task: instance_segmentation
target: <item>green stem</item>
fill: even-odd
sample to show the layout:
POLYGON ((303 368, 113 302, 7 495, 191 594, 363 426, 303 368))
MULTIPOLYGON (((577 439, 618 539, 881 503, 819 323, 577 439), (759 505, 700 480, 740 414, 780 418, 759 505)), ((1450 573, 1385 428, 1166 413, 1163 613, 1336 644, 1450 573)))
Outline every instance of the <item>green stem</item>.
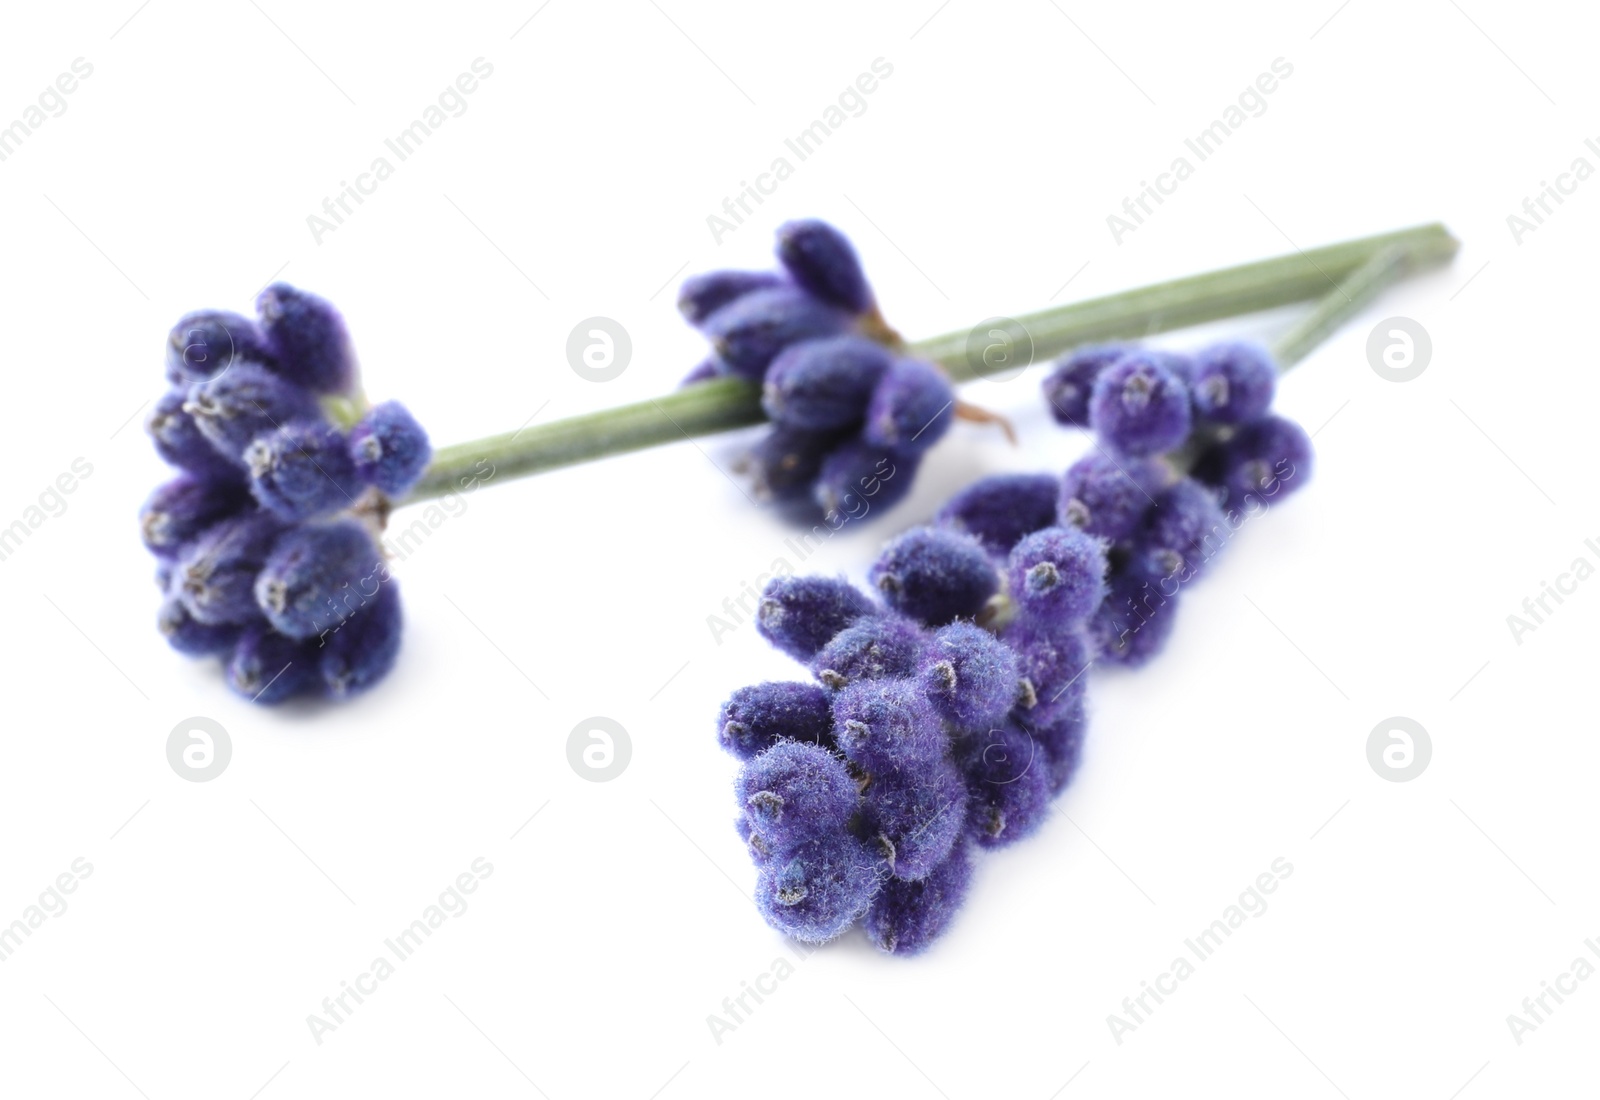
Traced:
MULTIPOLYGON (((1443 226, 1435 223, 1168 281, 1010 319, 1003 330, 1031 342, 1031 363, 1093 341, 1133 338, 1320 297, 1330 285, 1357 277, 1377 258, 1399 250, 1410 267, 1449 260, 1460 245, 1443 226)), ((764 421, 758 385, 726 377, 686 387, 665 396, 440 449, 416 487, 396 506, 438 497, 460 487, 485 480, 486 463, 497 481, 764 421)), ((1014 355, 991 364, 981 352, 988 335, 961 331, 909 344, 908 353, 938 362, 956 382, 1018 368, 1014 355)), ((1359 287, 1368 297, 1383 285, 1368 271, 1359 287)))

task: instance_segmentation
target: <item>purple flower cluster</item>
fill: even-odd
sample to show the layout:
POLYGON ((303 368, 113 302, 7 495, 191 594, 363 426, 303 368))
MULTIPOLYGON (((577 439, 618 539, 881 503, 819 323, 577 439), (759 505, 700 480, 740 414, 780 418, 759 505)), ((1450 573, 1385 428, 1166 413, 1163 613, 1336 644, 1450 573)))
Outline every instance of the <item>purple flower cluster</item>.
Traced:
MULTIPOLYGON (((1221 343, 1189 356, 1122 345, 1083 347, 1060 359, 1043 385, 1055 420, 1065 425, 1093 429, 1098 447, 1068 470, 1059 488, 1058 521, 1105 540, 1109 547, 1109 595, 1092 622, 1103 661, 1142 665, 1158 651, 1171 631, 1178 592, 1201 573, 1245 519, 1308 482, 1311 471, 1311 441, 1295 423, 1270 413, 1277 371, 1269 353, 1250 343, 1221 343)), ((1045 492, 1041 484, 1034 497, 1013 507, 1039 509, 1045 492)))
POLYGON ((160 456, 181 472, 149 497, 139 516, 144 543, 159 561, 157 576, 164 598, 157 625, 170 644, 185 655, 220 655, 230 688, 264 705, 307 693, 344 698, 378 682, 394 664, 401 633, 400 597, 373 536, 391 497, 404 493, 420 476, 432 456, 426 434, 403 406, 393 401, 371 407, 345 432, 331 413, 358 403, 355 363, 343 320, 329 302, 284 284, 274 284, 258 298, 259 319, 214 310, 183 317, 170 333, 165 362, 169 388, 146 423, 160 456))
MULTIPOLYGON (((842 579, 783 577, 768 583, 757 611, 758 630, 773 645, 808 666, 816 682, 769 682, 740 689, 722 706, 719 742, 745 763, 737 781, 738 827, 758 868, 757 904, 770 925, 803 942, 825 942, 861 921, 870 940, 886 953, 913 954, 925 948, 946 929, 967 892, 974 848, 1006 845, 1035 831, 1076 768, 1085 721, 1083 672, 1094 658, 1088 624, 1104 595, 1105 553, 1101 541, 1076 529, 1047 524, 1022 532, 1030 520, 916 528, 890 542, 868 574, 881 599, 872 599, 842 579)), ((1010 513, 1014 485, 998 486, 977 509, 1010 513)), ((1054 514, 1054 485, 1046 513, 1054 514)))
POLYGON ((782 272, 723 270, 689 278, 680 289, 679 308, 685 318, 708 336, 711 355, 685 379, 685 384, 731 375, 762 384, 762 405, 774 425, 752 449, 744 464, 760 497, 783 503, 813 504, 825 513, 845 512, 858 519, 874 506, 887 509, 908 494, 923 454, 944 434, 954 416, 955 400, 950 382, 934 364, 902 355, 899 338, 886 328, 853 246, 841 232, 819 220, 790 221, 779 229, 776 250, 782 272))

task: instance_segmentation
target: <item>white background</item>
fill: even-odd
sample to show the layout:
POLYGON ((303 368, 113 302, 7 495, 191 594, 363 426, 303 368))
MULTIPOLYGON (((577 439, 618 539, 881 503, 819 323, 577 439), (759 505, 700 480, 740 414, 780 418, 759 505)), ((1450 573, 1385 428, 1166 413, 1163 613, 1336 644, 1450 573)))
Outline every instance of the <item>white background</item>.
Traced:
MULTIPOLYGON (((1600 582, 1586 583, 1518 646, 1505 620, 1600 536, 1594 492, 1593 260, 1600 182, 1588 181, 1519 245, 1505 219, 1599 138, 1591 14, 1561 3, 1089 4, 1076 0, 758 5, 639 0, 370 5, 120 2, 8 7, 0 23, 0 121, 16 117, 78 56, 95 71, 0 169, 7 402, 0 448, 0 525, 17 518, 78 456, 94 472, 0 569, 7 748, 0 777, 0 922, 13 920, 79 856, 94 866, 69 902, 0 966, 0 1079, 17 1096, 175 1097, 945 1095, 1523 1096, 1592 1090, 1600 981, 1588 981, 1519 1045, 1505 1022, 1599 937, 1592 671, 1600 582), (399 669, 377 693, 347 706, 262 710, 229 696, 215 666, 169 652, 152 627, 158 599, 134 515, 163 470, 139 429, 170 323, 192 307, 242 308, 275 275, 328 296, 346 312, 374 398, 403 398, 442 444, 664 393, 703 353, 666 285, 695 270, 764 264, 777 222, 826 216, 855 237, 891 321, 911 336, 1436 218, 1465 241, 1456 264, 1394 289, 1286 380, 1279 406, 1318 434, 1315 482, 1245 533, 1185 604, 1167 652, 1139 673, 1094 673, 1086 763, 1038 836, 980 861, 969 903, 937 949, 916 960, 880 957, 857 934, 808 957, 738 1029, 714 1041, 706 1018, 789 953, 748 902, 754 875, 731 825, 733 764, 713 743, 717 703, 739 684, 801 674, 745 626, 714 642, 706 619, 772 563, 790 530, 726 479, 738 437, 683 444, 484 490, 398 568, 409 623, 399 669), (1116 244, 1105 219, 1281 56, 1294 75, 1143 227, 1116 244), (705 219, 881 56, 894 73, 746 225, 716 244, 705 219), (1119 1046, 1105 1022, 1279 856, 1294 867, 1269 904, 1119 1046), (480 56, 495 70, 447 124, 320 245, 305 221, 480 56), (480 855, 495 871, 452 919, 319 1046, 305 1023, 480 855), (1414 383, 1382 381, 1365 361, 1367 332, 1392 313, 1416 318, 1433 334, 1434 361, 1414 383), (627 326, 635 359, 613 383, 584 382, 564 360, 568 331, 595 313, 627 326), (234 759, 218 780, 186 783, 166 763, 168 731, 195 714, 226 726, 234 759), (1387 783, 1366 762, 1368 732, 1392 714, 1424 724, 1434 759, 1418 780, 1387 783), (592 784, 567 764, 568 731, 593 714, 623 723, 634 753, 621 778, 592 784)), ((861 577, 879 545, 983 472, 1064 468, 1085 444, 1044 417, 1036 366, 1017 382, 973 384, 964 395, 1013 416, 1024 445, 958 424, 926 465, 913 497, 879 522, 845 530, 801 568, 861 577)), ((1274 336, 1289 311, 1219 327, 1274 336)))

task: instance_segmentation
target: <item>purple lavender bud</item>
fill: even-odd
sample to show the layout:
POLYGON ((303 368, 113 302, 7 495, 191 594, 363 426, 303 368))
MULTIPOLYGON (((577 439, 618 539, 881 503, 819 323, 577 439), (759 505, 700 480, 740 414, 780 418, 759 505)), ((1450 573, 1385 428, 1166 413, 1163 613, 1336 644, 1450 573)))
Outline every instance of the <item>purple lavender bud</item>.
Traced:
POLYGON ((969 797, 968 821, 971 837, 984 847, 999 847, 1023 838, 1038 828, 1047 816, 1052 787, 1049 758, 1041 745, 1016 723, 1008 722, 993 729, 967 734, 956 745, 957 762, 966 778, 969 797))
POLYGON ((971 863, 968 845, 958 842, 943 860, 921 879, 910 881, 892 878, 882 884, 865 917, 864 926, 868 937, 882 952, 904 956, 916 955, 924 950, 946 930, 965 898, 971 879, 971 863))
POLYGON ((808 663, 832 637, 864 615, 875 613, 873 602, 842 578, 781 576, 768 581, 755 614, 758 633, 775 647, 800 661, 808 663))
POLYGON ((1214 490, 1191 478, 1183 478, 1158 496, 1156 505, 1149 510, 1136 537, 1133 549, 1135 554, 1144 556, 1143 572, 1159 575, 1181 574, 1184 582, 1194 579, 1226 543, 1231 533, 1214 490))
POLYGON ((933 871, 959 841, 969 813, 968 793, 962 775, 950 761, 942 757, 920 763, 915 769, 873 776, 864 794, 860 832, 894 877, 909 880, 921 879, 933 871))
POLYGON ((1060 358, 1044 381, 1042 387, 1053 418, 1061 425, 1082 428, 1090 427, 1089 403, 1095 382, 1104 369, 1131 352, 1133 348, 1127 345, 1108 344, 1081 347, 1060 358))
POLYGON ((145 503, 140 514, 141 533, 146 548, 159 557, 170 559, 177 557, 185 547, 214 524, 249 507, 249 495, 235 482, 205 480, 186 474, 159 486, 145 503))
POLYGON ((902 616, 890 614, 864 617, 842 630, 821 649, 811 663, 813 673, 821 683, 835 690, 863 681, 908 677, 916 670, 925 641, 921 626, 902 616))
POLYGON ((771 927, 801 942, 824 943, 848 929, 865 911, 879 883, 874 862, 865 845, 844 833, 809 840, 790 853, 771 859, 761 867, 756 889, 756 904, 771 927))
POLYGON ((254 586, 255 599, 275 629, 291 638, 309 639, 338 626, 372 600, 388 577, 379 552, 364 526, 352 519, 301 526, 284 534, 264 564, 254 586))
POLYGON ((1006 555, 1024 535, 1055 525, 1058 498, 1061 490, 1060 479, 1048 474, 1000 474, 981 479, 953 496, 935 517, 938 524, 974 536, 991 554, 1006 555))
POLYGON ((244 628, 236 624, 207 624, 196 621, 178 597, 172 595, 164 601, 158 614, 158 629, 172 647, 179 652, 191 656, 203 656, 231 651, 244 628))
POLYGON ((788 346, 774 359, 766 372, 761 402, 770 419, 792 427, 811 430, 841 429, 856 423, 863 417, 874 389, 893 359, 884 346, 862 337, 848 334, 805 341, 788 346))
POLYGON ((344 436, 333 425, 317 420, 294 421, 257 436, 244 451, 243 459, 250 472, 252 494, 263 507, 289 521, 303 520, 351 507, 362 488, 344 436))
POLYGON ((1105 597, 1106 554, 1102 541, 1074 527, 1049 527, 1027 536, 1012 550, 1008 563, 1009 592, 1030 613, 1051 618, 1063 624, 1082 622, 1089 618, 1105 597))
POLYGON ((1095 643, 1089 631, 1081 627, 1065 627, 1049 620, 1022 615, 1004 635, 1004 641, 1017 654, 1022 686, 1023 702, 1016 713, 1032 726, 1042 728, 1057 724, 1063 717, 1081 713, 1087 681, 1085 673, 1096 658, 1095 643))
POLYGON ((375 487, 390 497, 399 497, 412 487, 430 463, 432 452, 427 434, 404 406, 396 401, 386 401, 371 408, 349 434, 348 452, 353 462, 355 474, 362 482, 375 487))
POLYGON ((1220 487, 1224 492, 1223 507, 1230 511, 1247 512, 1253 499, 1260 505, 1274 503, 1303 486, 1311 477, 1313 452, 1310 439, 1298 425, 1282 417, 1270 416, 1239 428, 1231 438, 1210 448, 1195 465, 1193 476, 1204 483, 1220 487))
POLYGON ((198 430, 222 454, 236 460, 241 459, 245 449, 256 436, 293 421, 319 418, 320 412, 315 397, 306 390, 278 376, 259 364, 246 362, 236 364, 223 374, 193 387, 182 407, 193 419, 198 430))
POLYGON ((758 440, 741 464, 741 470, 750 476, 754 493, 758 499, 782 502, 809 501, 812 497, 815 483, 826 457, 848 437, 838 432, 813 432, 780 425, 776 425, 758 440))
POLYGON ((859 807, 859 789, 842 759, 822 747, 801 742, 782 741, 748 761, 736 782, 736 796, 755 833, 759 834, 770 852, 789 851, 814 838, 840 833, 859 807))
POLYGON ((776 272, 760 271, 721 270, 688 277, 681 286, 678 301, 678 308, 683 317, 692 325, 698 326, 712 314, 733 301, 753 291, 782 285, 785 280, 776 272))
POLYGON ((277 372, 291 382, 317 393, 345 393, 351 389, 355 374, 355 363, 344 321, 336 309, 326 300, 283 283, 275 283, 262 292, 256 300, 264 335, 277 372))
POLYGON ((1081 703, 1072 712, 1061 715, 1048 725, 1032 726, 1025 722, 1019 722, 1043 750, 1048 763, 1051 793, 1059 792, 1069 783, 1079 764, 1086 721, 1081 703))
POLYGON ((1146 350, 1128 354, 1104 370, 1098 377, 1090 401, 1090 422, 1095 431, 1112 449, 1124 455, 1145 456, 1167 451, 1186 440, 1192 427, 1191 397, 1172 357, 1146 350))
POLYGON ((1217 344, 1202 350, 1195 357, 1188 377, 1196 417, 1225 424, 1241 424, 1266 416, 1274 397, 1277 369, 1269 353, 1256 344, 1237 342, 1217 344))
POLYGON ((834 736, 838 747, 846 756, 877 778, 905 769, 916 775, 931 762, 944 758, 946 739, 936 711, 912 680, 869 680, 841 689, 833 701, 834 736))
POLYGON ((229 687, 239 695, 263 705, 272 705, 309 691, 315 686, 317 675, 317 652, 313 643, 298 642, 263 626, 247 629, 237 643, 225 671, 225 678, 229 687))
POLYGON ((214 524, 180 555, 172 580, 172 590, 195 619, 208 625, 251 623, 262 617, 254 596, 254 582, 286 525, 270 513, 253 511, 214 524))
POLYGON ((787 222, 778 229, 776 251, 778 258, 793 279, 817 297, 854 313, 863 313, 873 306, 873 295, 853 246, 842 232, 819 220, 807 219, 787 222))
POLYGON ((834 741, 832 733, 831 694, 819 685, 807 682, 767 682, 740 688, 722 705, 719 716, 718 739, 723 748, 742 760, 747 760, 781 742, 792 741, 832 748, 834 741))
POLYGON ((954 417, 955 394, 948 379, 935 365, 917 359, 902 358, 894 360, 873 391, 866 412, 863 437, 867 442, 902 455, 921 455, 933 446, 947 431, 954 417))
POLYGON ((369 598, 332 633, 325 636, 318 660, 318 669, 325 692, 334 699, 344 699, 360 693, 382 680, 393 668, 399 652, 403 623, 397 582, 390 578, 380 584, 375 595, 369 598))
POLYGON ((722 373, 717 362, 714 358, 707 358, 690 371, 679 383, 680 388, 689 386, 721 377, 722 373))
POLYGON ((166 374, 169 381, 182 388, 216 377, 235 364, 247 361, 260 363, 269 359, 263 335, 255 322, 249 318, 228 311, 206 310, 185 314, 169 333, 166 349, 166 374))
POLYGON ((874 511, 886 511, 904 499, 912 490, 920 456, 897 454, 859 439, 848 439, 825 455, 813 487, 813 499, 824 512, 861 520, 874 511))
POLYGON ((959 617, 974 618, 999 587, 999 577, 983 546, 973 537, 949 530, 924 527, 911 529, 889 543, 869 571, 869 579, 892 608, 934 627, 959 617))
POLYGON ((1016 654, 988 631, 962 620, 938 629, 923 654, 916 682, 944 718, 961 729, 981 728, 1000 722, 1019 700, 1019 672, 1016 654))
POLYGON ((239 464, 222 453, 202 434, 193 418, 183 407, 187 397, 187 388, 170 390, 158 400, 145 424, 161 458, 170 464, 202 478, 243 483, 243 472, 239 464))
POLYGON ((1067 470, 1062 483, 1059 511, 1061 527, 1071 526, 1112 542, 1124 541, 1132 535, 1168 479, 1167 470, 1159 461, 1148 459, 1113 458, 1108 455, 1094 453, 1082 457, 1067 470))
POLYGON ((846 332, 850 323, 849 315, 793 286, 777 286, 753 291, 738 298, 706 318, 703 327, 718 360, 728 372, 758 382, 774 358, 787 346, 805 340, 846 332))
POLYGON ((741 812, 735 820, 735 830, 745 843, 753 862, 759 867, 765 865, 771 857, 773 853, 765 838, 755 831, 754 824, 745 813, 741 812))
POLYGON ((1171 633, 1175 620, 1178 589, 1159 578, 1152 579, 1139 570, 1114 574, 1110 579, 1108 595, 1091 624, 1101 661, 1133 667, 1141 666, 1158 653, 1171 633))

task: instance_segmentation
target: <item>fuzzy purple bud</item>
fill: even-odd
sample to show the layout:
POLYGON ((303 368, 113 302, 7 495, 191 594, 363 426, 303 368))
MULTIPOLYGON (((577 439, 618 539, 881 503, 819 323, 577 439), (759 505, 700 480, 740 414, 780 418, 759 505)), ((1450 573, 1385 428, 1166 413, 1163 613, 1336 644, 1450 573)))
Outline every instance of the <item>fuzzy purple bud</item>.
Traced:
POLYGON ((254 582, 286 525, 270 513, 254 511, 215 524, 186 549, 179 559, 171 580, 172 590, 196 620, 211 625, 249 623, 260 619, 262 613, 254 598, 254 582))
POLYGON ((1274 397, 1277 369, 1269 353, 1258 345, 1239 342, 1217 344, 1204 349, 1194 357, 1189 379, 1195 414, 1201 419, 1224 424, 1241 424, 1266 416, 1274 397))
POLYGON ((718 739, 723 748, 740 759, 748 760, 780 742, 789 741, 813 744, 828 748, 833 746, 831 705, 832 695, 816 683, 776 681, 741 687, 721 706, 718 724, 718 739))
POLYGON ((769 417, 775 422, 806 430, 826 430, 848 427, 861 419, 880 379, 889 368, 892 357, 882 345, 862 337, 849 334, 803 341, 789 346, 774 359, 765 375, 762 404, 769 417))
POLYGON ((1156 655, 1163 647, 1173 628, 1179 589, 1165 579, 1150 577, 1140 570, 1114 574, 1110 579, 1108 595, 1091 624, 1101 661, 1138 668, 1156 655))
POLYGON ((1052 417, 1061 425, 1082 428, 1090 427, 1089 403, 1095 382, 1104 369, 1134 350, 1127 345, 1109 344, 1081 347, 1058 359, 1042 386, 1052 417))
POLYGON ((936 631, 923 653, 916 682, 945 719, 960 729, 984 728, 1001 721, 1019 700, 1019 672, 1016 654, 987 630, 959 620, 936 631))
POLYGON ((922 627, 904 616, 890 614, 863 617, 841 631, 823 647, 811 663, 812 671, 820 682, 835 690, 860 682, 910 676, 916 670, 925 642, 922 627))
POLYGON ((703 327, 718 360, 728 372, 758 382, 774 358, 786 347, 805 340, 834 335, 847 330, 851 321, 847 314, 796 287, 778 286, 751 291, 706 318, 703 327))
POLYGON ((967 780, 969 799, 969 826, 972 838, 985 847, 999 847, 1019 840, 1035 831, 1047 817, 1052 788, 1049 759, 1042 746, 1018 724, 1009 722, 989 730, 972 733, 962 738, 956 745, 956 760, 967 780))
POLYGON ((933 446, 947 431, 954 417, 955 395, 949 380, 937 367, 920 359, 901 358, 894 361, 873 390, 866 414, 863 437, 867 442, 903 455, 920 455, 933 446))
POLYGON ((698 326, 713 313, 737 299, 753 291, 782 285, 785 281, 778 273, 762 271, 720 270, 689 277, 681 286, 677 305, 680 313, 690 324, 698 326))
POLYGON ((250 473, 252 494, 263 507, 286 520, 303 520, 352 507, 362 488, 344 436, 326 421, 305 420, 292 422, 256 437, 244 451, 243 459, 250 473))
POLYGON ((261 292, 257 300, 265 340, 274 361, 274 369, 287 380, 316 393, 345 393, 351 389, 355 374, 355 362, 343 318, 328 301, 284 283, 276 283, 261 292))
POLYGON ((371 408, 349 433, 348 448, 357 478, 391 497, 401 496, 419 479, 432 458, 432 450, 426 433, 402 403, 388 400, 371 408))
POLYGON ((214 379, 194 385, 182 407, 193 419, 198 430, 219 452, 237 461, 254 438, 293 421, 319 418, 321 414, 314 396, 304 389, 287 381, 257 363, 238 363, 214 379))
POLYGON ((146 548, 159 557, 173 560, 187 546, 213 525, 248 508, 249 496, 237 482, 205 480, 186 474, 164 484, 153 493, 141 510, 140 519, 141 534, 146 548))
POLYGON ((1308 482, 1311 476, 1313 452, 1310 439, 1298 425, 1282 417, 1270 416, 1240 427, 1232 437, 1208 450, 1195 465, 1192 475, 1202 482, 1221 488, 1224 493, 1223 508, 1240 513, 1250 510, 1253 499, 1257 506, 1276 503, 1308 482))
POLYGON ((1059 510, 1060 525, 1074 527, 1111 542, 1122 542, 1133 534, 1168 479, 1167 469, 1157 460, 1127 458, 1115 459, 1108 455, 1093 453, 1083 457, 1067 470, 1062 483, 1059 510))
POLYGON ((166 348, 166 374, 169 382, 184 388, 216 377, 237 363, 248 362, 261 363, 269 358, 263 335, 254 320, 228 311, 206 310, 185 314, 170 331, 166 348))
POLYGON ((1087 682, 1085 673, 1096 657, 1095 643, 1089 631, 1080 627, 1064 627, 1050 620, 1024 615, 1004 634, 1004 641, 1017 654, 1020 674, 1023 681, 1023 701, 1017 713, 1032 726, 1043 727, 1057 724, 1063 717, 1081 713, 1087 682))
POLYGON ((240 464, 219 451, 200 430, 192 416, 184 410, 188 389, 171 389, 158 400, 145 424, 161 459, 203 479, 243 483, 244 475, 240 464))
POLYGON ((860 439, 847 439, 828 453, 823 460, 813 487, 812 498, 826 515, 862 520, 875 511, 887 511, 910 494, 920 460, 917 456, 897 454, 860 439))
POLYGON ((1091 425, 1106 444, 1121 455, 1148 456, 1169 450, 1186 440, 1192 427, 1191 397, 1172 356, 1147 351, 1129 353, 1105 369, 1096 380, 1089 407, 1091 425))
POLYGON ((760 835, 769 851, 779 852, 791 850, 808 840, 842 831, 859 806, 859 788, 842 759, 818 745, 783 740, 749 761, 738 777, 735 794, 755 833, 760 835))
POLYGON ((914 881, 891 878, 881 886, 863 921, 867 937, 883 952, 903 956, 917 955, 944 933, 965 899, 970 884, 972 867, 968 845, 958 842, 943 860, 924 877, 914 881))
POLYGON ((283 536, 262 568, 254 588, 256 600, 275 629, 292 638, 310 639, 339 625, 375 597, 388 576, 380 555, 365 527, 352 519, 297 527, 283 536))
POLYGON ((873 306, 873 295, 857 255, 847 236, 821 220, 808 219, 788 222, 778 229, 776 249, 778 258, 793 279, 819 298, 854 313, 863 313, 873 306))
POLYGON ((204 656, 226 652, 232 649, 244 628, 237 624, 206 624, 195 620, 181 600, 174 595, 164 601, 158 614, 157 624, 159 632, 176 651, 191 656, 204 656))
POLYGON ((309 691, 315 686, 317 675, 317 658, 314 643, 300 642, 264 627, 248 629, 237 643, 225 671, 227 685, 239 695, 263 705, 272 705, 309 691))
POLYGON ((846 834, 834 834, 805 842, 792 852, 768 860, 761 868, 756 889, 757 908, 771 926, 794 939, 809 943, 824 943, 843 933, 865 912, 879 883, 873 859, 865 845, 846 834))
POLYGON ((1168 574, 1181 571, 1185 582, 1194 579, 1227 542, 1231 532, 1217 499, 1216 491, 1191 478, 1183 478, 1158 496, 1156 504, 1147 513, 1133 547, 1134 554, 1146 556, 1144 571, 1168 574))
POLYGON ((895 878, 911 880, 923 878, 942 862, 960 839, 969 812, 966 785, 960 772, 949 760, 941 756, 904 771, 875 774, 864 795, 861 833, 895 878))
POLYGON ((770 580, 763 591, 756 613, 757 631, 773 646, 802 662, 809 662, 831 638, 862 616, 876 611, 872 601, 842 578, 781 576, 770 580))
POLYGON ((953 496, 937 514, 936 522, 942 526, 972 535, 993 555, 1006 555, 1024 535, 1055 525, 1061 480, 1049 474, 1000 474, 981 479, 953 496))
POLYGON ((362 602, 334 631, 323 638, 317 668, 325 691, 333 699, 349 698, 373 686, 389 673, 397 660, 403 627, 401 604, 397 582, 390 578, 380 584, 376 593, 362 602))
POLYGON ((869 572, 869 579, 892 608, 930 625, 941 625, 957 617, 974 618, 999 587, 999 577, 983 546, 973 537, 948 530, 925 527, 909 530, 888 544, 869 572))
POLYGON ((750 477, 753 492, 758 499, 788 503, 811 500, 815 483, 827 456, 847 438, 847 434, 836 432, 815 432, 785 426, 780 424, 763 434, 737 468, 750 477))
POLYGON ((1013 548, 1008 563, 1009 592, 1030 613, 1050 618, 1062 624, 1083 622, 1091 616, 1105 596, 1106 554, 1102 541, 1074 527, 1050 527, 1026 536, 1013 548))
POLYGON ((944 758, 945 738, 936 710, 911 680, 872 680, 845 687, 833 701, 834 737, 842 753, 877 778, 903 770, 915 775, 930 762, 944 758))

